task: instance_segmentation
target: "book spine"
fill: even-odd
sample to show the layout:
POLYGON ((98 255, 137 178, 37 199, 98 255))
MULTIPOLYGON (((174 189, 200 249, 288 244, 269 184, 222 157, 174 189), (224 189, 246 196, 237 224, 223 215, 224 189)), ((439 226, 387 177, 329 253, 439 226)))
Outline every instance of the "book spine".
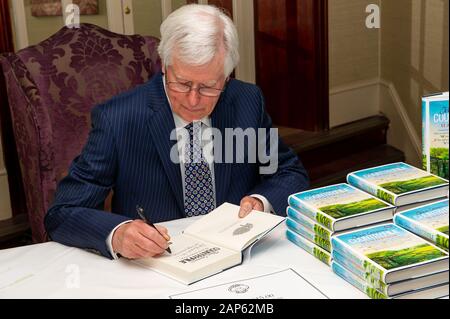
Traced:
POLYGON ((399 226, 413 233, 430 241, 434 244, 443 249, 447 251, 449 250, 448 243, 449 239, 448 236, 435 230, 425 226, 400 214, 394 216, 394 223, 399 226))
POLYGON ((308 229, 312 231, 324 239, 328 241, 331 241, 332 232, 323 226, 315 222, 298 211, 291 207, 287 207, 287 216, 291 218, 308 229))
POLYGON ((357 254, 340 240, 336 237, 332 237, 331 243, 332 251, 337 250, 348 259, 352 262, 363 269, 367 273, 374 278, 383 282, 385 282, 384 277, 385 279, 385 274, 383 269, 382 269, 370 260, 370 259, 360 256, 357 254))
POLYGON ((328 251, 329 253, 331 250, 331 243, 313 232, 309 230, 308 230, 300 224, 289 218, 286 219, 286 224, 288 228, 289 229, 309 240, 313 243, 328 251))
POLYGON ((309 207, 306 205, 300 200, 295 197, 296 196, 290 195, 288 201, 289 205, 306 216, 324 226, 328 229, 332 231, 333 231, 334 220, 319 211, 309 207))
POLYGON ((369 285, 363 280, 359 278, 334 261, 331 263, 331 268, 335 274, 342 278, 357 288, 368 296, 373 299, 388 299, 388 297, 384 294, 369 285))
POLYGON ((340 253, 334 249, 331 255, 333 261, 339 264, 352 273, 362 279, 370 286, 378 290, 388 296, 387 286, 385 283, 373 277, 363 269, 346 258, 340 253))
POLYGON ((294 232, 288 229, 287 228, 286 233, 287 239, 295 244, 322 262, 329 266, 331 265, 331 254, 320 247, 310 242, 294 232))
POLYGON ((428 172, 430 172, 430 144, 429 137, 430 119, 429 104, 427 100, 423 99, 422 102, 422 165, 424 170, 428 172))

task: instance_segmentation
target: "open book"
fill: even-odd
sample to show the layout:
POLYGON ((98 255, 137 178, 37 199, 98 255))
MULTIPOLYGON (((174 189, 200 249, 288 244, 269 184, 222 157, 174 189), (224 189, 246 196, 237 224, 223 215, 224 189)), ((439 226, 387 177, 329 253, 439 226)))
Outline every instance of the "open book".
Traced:
POLYGON ((171 247, 172 254, 164 254, 160 256, 135 260, 135 262, 181 282, 185 284, 190 284, 197 281, 242 263, 242 251, 260 239, 282 222, 286 218, 271 214, 253 211, 244 218, 238 218, 239 206, 228 203, 224 203, 213 211, 196 221, 184 230, 182 234, 171 237, 171 247))

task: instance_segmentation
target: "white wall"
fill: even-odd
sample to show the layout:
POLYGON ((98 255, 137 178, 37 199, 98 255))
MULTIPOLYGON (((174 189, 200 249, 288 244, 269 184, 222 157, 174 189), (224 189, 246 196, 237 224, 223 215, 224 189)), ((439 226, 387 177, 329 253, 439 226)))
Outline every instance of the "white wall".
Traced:
POLYGON ((380 113, 385 114, 391 121, 388 133, 388 143, 403 151, 406 157, 406 161, 420 167, 421 139, 421 97, 427 93, 448 91, 448 63, 449 59, 448 30, 448 1, 436 0, 334 0, 329 2, 330 72, 330 126, 335 126, 380 113), (381 24, 379 29, 367 29, 364 21, 368 15, 365 11, 366 6, 372 3, 380 6, 381 24))

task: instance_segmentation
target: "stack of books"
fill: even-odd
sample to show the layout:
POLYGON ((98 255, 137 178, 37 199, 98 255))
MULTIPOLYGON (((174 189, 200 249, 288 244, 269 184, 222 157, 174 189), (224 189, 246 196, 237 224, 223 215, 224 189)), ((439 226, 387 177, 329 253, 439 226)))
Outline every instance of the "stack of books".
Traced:
POLYGON ((334 272, 373 298, 435 298, 448 295, 448 203, 449 185, 447 180, 433 174, 404 163, 399 162, 352 172, 347 175, 347 184, 343 183, 310 190, 290 195, 288 201, 286 238, 331 267, 334 272), (363 237, 371 227, 382 233, 381 237, 375 232, 367 237, 375 239, 385 236, 385 240, 375 244, 369 249, 383 248, 388 256, 385 264, 375 266, 365 257, 366 250, 359 255, 350 249, 343 249, 344 245, 339 240, 340 236, 353 233, 357 235, 360 230, 363 237), (407 234, 413 237, 404 241, 418 246, 427 245, 425 251, 419 249, 418 252, 405 248, 406 253, 411 252, 417 259, 424 252, 432 251, 432 256, 446 260, 438 263, 425 259, 419 262, 412 257, 413 262, 402 265, 396 258, 403 260, 403 255, 398 255, 397 250, 403 252, 396 240, 386 237, 390 233, 399 233, 404 240, 407 234), (424 207, 428 210, 419 218, 423 222, 425 216, 430 215, 430 207, 437 210, 437 216, 432 217, 425 227, 419 227, 417 222, 411 223, 413 211, 424 207), (423 273, 416 269, 426 268, 421 263, 439 266, 423 273), (398 277, 387 273, 400 273, 396 267, 400 267, 403 273, 408 274, 398 277), (446 205, 447 213, 443 218, 442 211, 446 205), (377 271, 378 275, 371 274, 372 268, 377 271), (388 265, 391 261, 399 265, 388 265), (388 259, 391 252, 393 259, 388 259), (355 253, 360 259, 355 260, 355 253), (436 222, 439 217, 441 222, 436 222), (416 240, 421 240, 419 245, 416 240))
POLYGON ((288 200, 287 217, 286 222, 287 228, 286 235, 288 239, 308 252, 327 264, 331 266, 331 249, 332 251, 331 240, 332 236, 346 230, 357 228, 385 221, 391 221, 395 207, 390 204, 356 188, 347 184, 343 183, 310 190, 291 195, 288 200))
POLYGON ((449 295, 449 262, 448 253, 418 236, 392 223, 387 224, 372 226, 347 232, 333 236, 331 240, 332 246, 332 262, 331 267, 334 273, 365 293, 372 298, 377 299, 440 298, 449 295))

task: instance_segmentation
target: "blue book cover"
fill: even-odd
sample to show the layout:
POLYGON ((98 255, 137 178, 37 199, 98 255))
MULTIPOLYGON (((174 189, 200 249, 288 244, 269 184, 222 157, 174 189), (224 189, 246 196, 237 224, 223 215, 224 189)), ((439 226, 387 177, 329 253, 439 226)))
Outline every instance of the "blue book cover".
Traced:
POLYGON ((432 242, 438 246, 448 251, 449 247, 449 200, 448 199, 407 210, 397 214, 394 217, 394 223, 432 242))
POLYGON ((331 237, 335 232, 331 231, 324 226, 323 226, 309 218, 305 215, 301 213, 293 208, 289 206, 288 206, 286 210, 287 216, 305 227, 329 242, 331 241, 331 237))
POLYGON ((449 96, 447 92, 441 94, 423 97, 422 100, 422 159, 424 170, 447 179, 449 178, 449 96))
POLYGON ((331 231, 338 231, 362 226, 388 220, 392 220, 394 206, 379 199, 348 184, 343 183, 310 190, 290 195, 288 199, 289 205, 309 218, 324 226, 331 231))
POLYGON ((448 192, 448 181, 435 175, 429 173, 423 170, 412 166, 405 163, 399 162, 353 172, 347 175, 347 179, 348 183, 394 205, 399 206, 446 196, 448 192))
POLYGON ((448 269, 448 253, 416 235, 394 224, 390 223, 388 224, 374 226, 344 233, 332 237, 332 251, 336 250, 367 273, 374 278, 387 284, 448 269))
POLYGON ((319 246, 329 252, 331 252, 331 243, 330 241, 323 238, 294 220, 292 218, 288 217, 287 219, 286 217, 286 224, 287 228, 295 232, 300 235, 309 240, 313 243, 319 246))
POLYGON ((293 231, 286 229, 286 235, 287 239, 307 252, 322 262, 329 266, 331 263, 331 254, 327 251, 320 247, 314 244, 305 238, 293 231))

